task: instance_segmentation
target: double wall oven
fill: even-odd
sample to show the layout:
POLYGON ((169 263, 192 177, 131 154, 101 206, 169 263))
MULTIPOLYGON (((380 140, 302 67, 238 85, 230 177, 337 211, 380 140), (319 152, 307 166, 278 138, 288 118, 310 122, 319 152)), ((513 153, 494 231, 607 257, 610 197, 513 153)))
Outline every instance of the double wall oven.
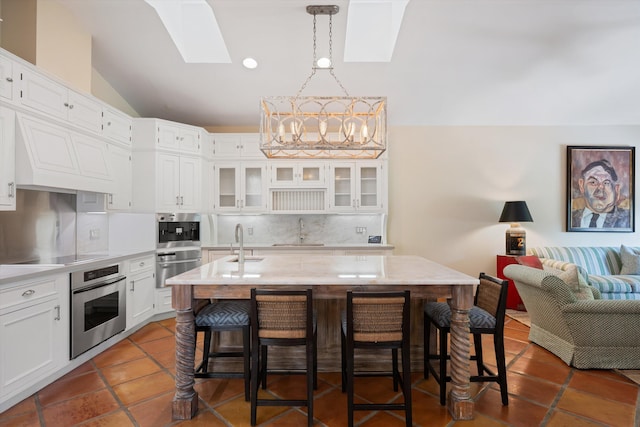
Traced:
POLYGON ((156 277, 156 287, 163 287, 166 279, 197 267, 201 266, 200 216, 201 214, 185 213, 156 214, 157 224, 156 277))
POLYGON ((126 279, 122 263, 113 263, 104 266, 82 271, 71 272, 71 355, 72 359, 120 332, 126 328, 126 279))

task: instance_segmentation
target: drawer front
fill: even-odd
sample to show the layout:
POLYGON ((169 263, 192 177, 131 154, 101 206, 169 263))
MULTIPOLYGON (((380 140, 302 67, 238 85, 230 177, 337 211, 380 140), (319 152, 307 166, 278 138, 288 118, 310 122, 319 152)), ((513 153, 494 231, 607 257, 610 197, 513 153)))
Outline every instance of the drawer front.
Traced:
POLYGON ((0 291, 0 310, 10 309, 17 308, 25 304, 36 302, 56 294, 57 293, 56 284, 56 276, 27 283, 13 288, 0 291))
POLYGON ((150 269, 155 268, 155 259, 154 255, 150 255, 144 257, 136 258, 129 261, 129 273, 132 274, 140 271, 144 271, 150 269))

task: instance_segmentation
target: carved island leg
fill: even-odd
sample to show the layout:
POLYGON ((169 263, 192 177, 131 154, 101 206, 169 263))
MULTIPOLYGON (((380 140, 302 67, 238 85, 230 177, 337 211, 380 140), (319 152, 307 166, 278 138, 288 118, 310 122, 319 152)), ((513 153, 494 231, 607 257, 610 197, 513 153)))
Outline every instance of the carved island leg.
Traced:
POLYGON ((176 387, 172 410, 172 416, 174 420, 192 419, 198 409, 198 395, 194 388, 195 328, 193 310, 191 303, 191 286, 174 286, 172 290, 172 299, 173 305, 176 310, 176 375, 175 379, 176 387))
POLYGON ((454 420, 468 420, 473 419, 473 411, 474 403, 470 396, 470 341, 469 337, 470 331, 468 314, 473 302, 473 288, 469 286, 454 286, 452 299, 450 301, 452 315, 451 320, 451 339, 450 346, 452 387, 449 394, 448 403, 448 408, 454 420))

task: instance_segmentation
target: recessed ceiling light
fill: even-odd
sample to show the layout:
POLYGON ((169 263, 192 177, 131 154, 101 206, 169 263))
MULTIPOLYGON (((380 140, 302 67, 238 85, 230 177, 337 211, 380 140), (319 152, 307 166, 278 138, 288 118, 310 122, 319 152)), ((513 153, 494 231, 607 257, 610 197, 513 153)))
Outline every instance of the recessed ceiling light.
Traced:
POLYGON ((332 66, 330 59, 325 57, 324 57, 317 59, 317 66, 320 68, 328 68, 332 66))
POLYGON ((245 68, 250 69, 254 69, 256 68, 258 64, 256 60, 254 58, 248 57, 244 59, 243 59, 242 63, 245 68))

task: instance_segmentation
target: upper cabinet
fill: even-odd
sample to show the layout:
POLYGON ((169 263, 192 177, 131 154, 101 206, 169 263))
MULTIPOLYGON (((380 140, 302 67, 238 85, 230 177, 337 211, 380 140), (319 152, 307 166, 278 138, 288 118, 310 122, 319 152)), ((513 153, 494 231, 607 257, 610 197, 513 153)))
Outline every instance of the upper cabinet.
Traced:
POLYGON ((110 210, 125 211, 130 210, 132 203, 132 158, 130 149, 121 147, 116 145, 110 145, 108 148, 111 167, 115 184, 113 192, 107 194, 106 206, 110 210))
POLYGON ((326 185, 325 176, 326 163, 322 162, 304 161, 300 162, 285 160, 281 161, 275 161, 271 162, 271 187, 322 187, 326 185))
POLYGON ((215 175, 215 197, 214 208, 219 212, 266 212, 268 208, 266 193, 265 176, 266 167, 264 162, 248 162, 240 163, 234 162, 232 163, 222 163, 214 165, 215 175))
POLYGON ((218 134, 211 134, 212 141, 213 155, 213 159, 247 159, 251 158, 265 160, 264 154, 260 151, 259 147, 260 139, 259 134, 255 133, 232 133, 218 134))
POLYGON ((182 211, 187 212, 200 212, 202 208, 202 159, 200 155, 201 148, 200 141, 205 132, 200 128, 162 120, 142 118, 133 120, 133 207, 135 211, 164 212, 182 211))
POLYGON ((15 210, 16 206, 15 162, 15 112, 5 107, 0 107, 0 210, 15 210))
POLYGON ((379 212, 386 209, 386 181, 383 174, 384 163, 380 161, 362 162, 350 162, 336 161, 331 164, 330 171, 330 210, 336 212, 379 212))
POLYGON ((14 81, 14 65, 13 61, 6 57, 0 56, 0 98, 10 101, 13 99, 14 81))
POLYGON ((54 117, 99 134, 102 132, 102 115, 103 105, 96 99, 79 93, 35 71, 25 67, 20 67, 20 101, 23 106, 54 117))
POLYGON ((104 136, 116 142, 122 143, 130 146, 132 142, 132 118, 126 114, 119 111, 113 108, 105 107, 102 113, 102 131, 104 136))

